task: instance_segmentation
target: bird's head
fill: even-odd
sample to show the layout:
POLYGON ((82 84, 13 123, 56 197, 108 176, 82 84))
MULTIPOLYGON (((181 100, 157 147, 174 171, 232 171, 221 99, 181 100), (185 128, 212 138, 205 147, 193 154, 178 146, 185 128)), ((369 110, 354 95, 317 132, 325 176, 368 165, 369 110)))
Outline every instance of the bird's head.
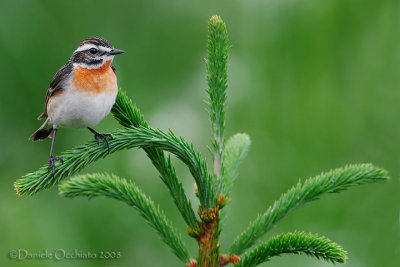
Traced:
POLYGON ((71 58, 71 62, 72 62, 76 68, 77 66, 89 69, 95 69, 99 68, 108 61, 112 61, 115 55, 124 53, 124 50, 115 49, 111 43, 107 40, 103 38, 99 37, 90 37, 85 39, 80 42, 78 48, 74 52, 71 58))

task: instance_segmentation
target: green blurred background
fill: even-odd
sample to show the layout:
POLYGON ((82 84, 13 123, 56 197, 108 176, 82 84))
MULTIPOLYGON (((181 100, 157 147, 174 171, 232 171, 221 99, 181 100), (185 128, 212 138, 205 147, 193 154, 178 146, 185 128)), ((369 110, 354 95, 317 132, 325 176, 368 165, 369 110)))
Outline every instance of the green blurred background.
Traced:
MULTIPOLYGON (((32 143, 27 138, 42 123, 35 119, 42 112, 46 89, 53 75, 69 58, 80 40, 94 34, 109 39, 116 47, 128 51, 114 60, 120 85, 140 108, 151 125, 165 130, 169 128, 191 141, 207 157, 210 131, 205 102, 205 63, 208 18, 217 13, 226 21, 233 47, 230 59, 226 133, 247 132, 252 139, 252 148, 242 167, 228 208, 229 216, 221 236, 222 252, 226 251, 235 236, 243 230, 251 220, 297 181, 349 163, 371 162, 388 170, 393 178, 386 184, 360 186, 337 195, 329 195, 292 213, 264 238, 287 231, 302 230, 327 236, 349 251, 349 259, 345 266, 397 266, 400 261, 399 187, 400 165, 400 4, 398 0, 346 0, 190 1, 25 1, 0 0, 0 126, 1 132, 0 179, 0 266, 183 266, 133 208, 119 202, 105 199, 65 199, 58 196, 56 187, 31 197, 17 197, 12 185, 16 179, 46 163, 51 141, 32 143), (85 252, 114 251, 123 253, 119 260, 29 260, 17 262, 8 258, 7 253, 13 249, 25 249, 31 252, 60 249, 85 252)), ((186 236, 184 224, 156 172, 141 149, 116 153, 86 168, 82 173, 107 171, 133 180, 162 207, 181 232, 195 257, 196 243, 186 236)), ((61 129, 55 147, 57 153, 94 138, 88 130, 61 129)), ((283 255, 262 266, 331 266, 327 263, 305 256, 283 255)), ((198 203, 193 194, 193 180, 188 171, 180 162, 176 164, 179 176, 194 203, 198 203)), ((120 127, 110 115, 95 129, 106 132, 120 127)))

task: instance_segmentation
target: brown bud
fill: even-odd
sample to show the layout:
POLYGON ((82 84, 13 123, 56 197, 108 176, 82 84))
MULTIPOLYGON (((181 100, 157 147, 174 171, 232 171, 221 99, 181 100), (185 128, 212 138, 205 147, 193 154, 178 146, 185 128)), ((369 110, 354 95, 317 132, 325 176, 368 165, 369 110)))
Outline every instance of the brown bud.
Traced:
POLYGON ((185 266, 190 267, 196 267, 197 265, 197 261, 193 259, 190 259, 190 262, 185 264, 187 265, 185 266))

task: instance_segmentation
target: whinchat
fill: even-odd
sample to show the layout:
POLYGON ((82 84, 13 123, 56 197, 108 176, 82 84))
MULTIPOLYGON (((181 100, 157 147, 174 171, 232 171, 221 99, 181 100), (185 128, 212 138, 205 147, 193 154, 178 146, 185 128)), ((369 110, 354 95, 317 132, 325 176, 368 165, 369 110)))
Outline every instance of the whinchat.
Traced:
POLYGON ((54 76, 47 90, 44 111, 37 119, 46 119, 40 128, 31 135, 30 139, 34 141, 46 139, 48 137, 52 138, 50 153, 48 164, 48 170, 52 169, 53 177, 55 172, 54 167, 55 161, 63 162, 62 158, 54 158, 53 151, 56 134, 59 127, 80 128, 88 128, 93 134, 98 144, 100 138, 106 142, 109 152, 109 143, 107 138, 112 138, 112 134, 100 134, 90 127, 92 127, 100 122, 110 111, 115 101, 118 89, 115 68, 111 66, 114 56, 118 54, 124 53, 124 50, 115 49, 111 43, 105 39, 98 37, 90 37, 80 42, 78 47, 73 53, 70 59, 54 76))

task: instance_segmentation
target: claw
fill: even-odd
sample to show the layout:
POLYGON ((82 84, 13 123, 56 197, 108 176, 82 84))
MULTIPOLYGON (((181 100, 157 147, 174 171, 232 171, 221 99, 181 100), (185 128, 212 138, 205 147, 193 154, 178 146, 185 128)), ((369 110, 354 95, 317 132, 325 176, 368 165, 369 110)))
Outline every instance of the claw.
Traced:
POLYGON ((102 134, 97 132, 91 128, 88 127, 88 128, 94 135, 94 137, 98 145, 99 145, 99 142, 100 138, 104 140, 106 143, 108 149, 108 153, 110 153, 110 147, 109 143, 108 138, 113 139, 113 136, 110 134, 102 134))
POLYGON ((52 175, 54 179, 55 173, 55 163, 56 161, 60 161, 62 165, 64 162, 62 158, 58 158, 54 157, 53 156, 52 154, 49 158, 48 165, 48 170, 49 172, 51 167, 52 171, 52 175))

